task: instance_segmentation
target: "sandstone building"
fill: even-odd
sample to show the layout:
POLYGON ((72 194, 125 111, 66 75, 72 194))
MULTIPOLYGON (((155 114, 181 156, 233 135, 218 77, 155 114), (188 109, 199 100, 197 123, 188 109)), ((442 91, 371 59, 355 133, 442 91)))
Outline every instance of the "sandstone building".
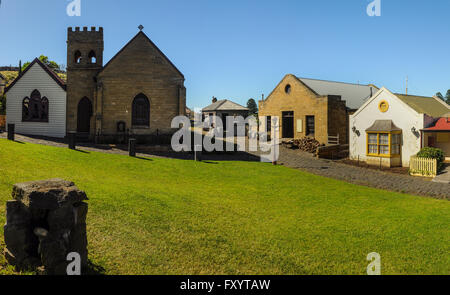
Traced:
POLYGON ((185 115, 186 103, 186 90, 184 86, 184 76, 147 36, 141 31, 127 44, 103 67, 103 59, 104 42, 103 37, 103 28, 92 27, 90 31, 86 28, 68 29, 67 54, 67 132, 74 131, 89 138, 104 141, 113 141, 116 137, 126 133, 143 137, 154 134, 172 134, 171 120, 178 115, 185 115))
POLYGON ((21 134, 54 137, 64 137, 69 132, 75 132, 82 138, 103 142, 112 142, 123 141, 129 136, 136 137, 140 142, 152 141, 153 135, 170 135, 176 131, 171 128, 172 119, 179 115, 186 115, 186 90, 184 86, 184 76, 145 34, 140 26, 140 32, 113 57, 107 64, 103 66, 103 53, 104 47, 103 28, 77 28, 68 28, 67 53, 67 82, 62 81, 54 72, 37 59, 6 89, 8 95, 7 106, 8 123, 17 125, 16 131, 21 134))
POLYGON ((374 85, 362 85, 302 78, 290 74, 285 76, 282 80, 272 92, 265 100, 259 102, 259 114, 261 126, 264 130, 271 130, 272 117, 278 117, 280 121, 280 138, 295 138, 312 137, 324 144, 328 143, 329 137, 339 136, 339 143, 343 144, 348 143, 348 133, 349 115, 358 109, 367 100, 379 90, 374 85))

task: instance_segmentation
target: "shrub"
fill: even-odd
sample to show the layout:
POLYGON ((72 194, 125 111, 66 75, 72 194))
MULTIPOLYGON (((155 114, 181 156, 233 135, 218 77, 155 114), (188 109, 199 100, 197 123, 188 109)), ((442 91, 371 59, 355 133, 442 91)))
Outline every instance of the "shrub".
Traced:
POLYGON ((6 96, 4 95, 0 95, 0 115, 1 115, 5 114, 6 108, 6 96))
POLYGON ((422 148, 417 155, 417 157, 422 158, 428 158, 435 159, 437 160, 438 170, 439 171, 444 167, 444 163, 443 165, 445 158, 444 153, 441 149, 429 147, 424 147, 426 148, 422 148))

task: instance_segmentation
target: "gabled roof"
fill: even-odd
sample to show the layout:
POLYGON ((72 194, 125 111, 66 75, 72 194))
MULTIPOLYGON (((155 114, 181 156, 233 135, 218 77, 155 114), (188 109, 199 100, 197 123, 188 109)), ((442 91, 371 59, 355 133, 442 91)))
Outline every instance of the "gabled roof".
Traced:
POLYGON ((226 100, 220 100, 202 109, 202 111, 248 111, 249 109, 240 105, 236 103, 225 99, 226 100))
POLYGON ((104 71, 122 52, 140 36, 144 36, 147 41, 151 44, 174 69, 176 72, 184 78, 184 75, 178 69, 169 59, 151 40, 144 32, 140 31, 137 35, 128 42, 114 57, 105 65, 100 73, 104 71))
POLYGON ((5 93, 6 93, 24 76, 28 71, 30 69, 36 64, 38 64, 65 92, 66 90, 66 83, 54 72, 46 65, 41 62, 38 58, 35 58, 19 76, 5 89, 5 93))
POLYGON ((305 84, 320 96, 333 95, 341 96, 342 100, 346 100, 346 106, 351 109, 356 109, 360 108, 363 104, 379 90, 376 86, 372 85, 366 85, 349 83, 330 81, 298 77, 296 78, 305 84))
POLYGON ((395 94, 398 98, 419 113, 427 114, 432 117, 436 118, 440 117, 449 112, 450 106, 443 101, 438 98, 432 97, 428 97, 409 95, 395 94))

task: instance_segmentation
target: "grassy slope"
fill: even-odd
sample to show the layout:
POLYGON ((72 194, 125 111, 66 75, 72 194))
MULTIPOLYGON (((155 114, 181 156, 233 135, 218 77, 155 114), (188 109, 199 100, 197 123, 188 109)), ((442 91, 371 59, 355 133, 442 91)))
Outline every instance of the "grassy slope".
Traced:
MULTIPOLYGON (((88 234, 91 260, 105 268, 108 274, 364 274, 367 264, 366 257, 369 252, 379 252, 382 257, 382 271, 386 274, 449 274, 450 226, 450 202, 393 193, 349 184, 282 167, 259 163, 233 162, 203 163, 165 159, 146 160, 98 153, 84 153, 58 148, 27 144, 11 143, 0 139, 0 224, 5 222, 5 203, 10 197, 12 185, 18 182, 59 177, 73 181, 89 195, 88 234)), ((3 268, 0 262, 0 273, 11 272, 3 268)), ((3 232, 0 228, 0 244, 3 244, 3 232)))

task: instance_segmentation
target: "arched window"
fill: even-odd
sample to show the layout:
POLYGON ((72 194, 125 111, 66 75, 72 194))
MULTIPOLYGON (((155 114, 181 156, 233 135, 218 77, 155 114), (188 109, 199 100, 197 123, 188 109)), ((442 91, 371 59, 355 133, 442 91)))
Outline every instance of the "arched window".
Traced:
POLYGON ((94 51, 92 51, 94 50, 90 51, 89 56, 88 54, 89 62, 92 64, 96 64, 97 62, 96 55, 94 51))
POLYGON ((74 55, 74 61, 76 64, 80 64, 82 59, 82 56, 80 51, 78 50, 77 50, 74 55))
POLYGON ((22 111, 22 120, 25 122, 48 122, 49 116, 49 100, 45 97, 41 98, 41 94, 38 90, 34 90, 29 97, 23 98, 22 111))
POLYGON ((135 126, 145 126, 149 127, 150 125, 150 104, 148 98, 143 94, 138 94, 134 99, 132 105, 132 125, 135 126))

